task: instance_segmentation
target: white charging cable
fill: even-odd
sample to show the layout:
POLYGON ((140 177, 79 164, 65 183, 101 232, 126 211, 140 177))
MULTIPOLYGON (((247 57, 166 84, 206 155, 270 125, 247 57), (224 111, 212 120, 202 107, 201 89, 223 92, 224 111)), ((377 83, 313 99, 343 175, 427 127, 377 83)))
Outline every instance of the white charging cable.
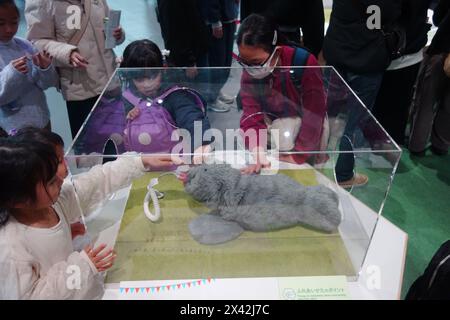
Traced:
POLYGON ((148 191, 144 199, 143 207, 145 215, 150 221, 155 222, 159 220, 161 216, 161 212, 159 203, 159 199, 162 199, 164 196, 164 194, 153 188, 159 183, 159 178, 168 175, 174 175, 178 178, 180 174, 189 170, 189 166, 181 166, 177 168, 176 172, 171 172, 165 173, 156 178, 151 179, 151 180, 147 187, 148 191), (154 213, 150 211, 149 207, 150 201, 153 203, 154 213))
POLYGON ((147 187, 148 191, 145 197, 143 206, 144 208, 144 212, 147 218, 153 222, 157 222, 160 218, 160 208, 158 196, 154 187, 159 183, 158 178, 153 178, 150 182, 150 183, 147 187), (153 203, 153 205, 155 213, 152 213, 149 208, 150 199, 153 203))

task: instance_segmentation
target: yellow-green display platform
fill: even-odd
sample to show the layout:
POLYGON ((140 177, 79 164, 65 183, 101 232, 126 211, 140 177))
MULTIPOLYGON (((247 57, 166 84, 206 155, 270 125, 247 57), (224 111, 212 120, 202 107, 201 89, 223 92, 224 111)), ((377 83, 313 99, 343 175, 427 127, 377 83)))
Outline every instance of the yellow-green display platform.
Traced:
MULTIPOLYGON (((155 187, 166 195, 160 202, 162 219, 156 224, 145 218, 142 205, 150 179, 157 177, 161 173, 151 173, 133 183, 122 221, 115 247, 117 258, 113 268, 108 272, 106 283, 115 283, 126 281, 195 279, 218 278, 275 277, 341 275, 354 276, 355 272, 343 242, 339 234, 326 234, 300 226, 283 230, 263 233, 245 232, 238 238, 225 244, 210 246, 200 244, 193 240, 188 229, 189 222, 200 214, 206 213, 210 210, 184 192, 182 183, 173 176, 165 176, 159 179, 159 184, 155 187)), ((286 170, 281 172, 305 185, 317 185, 314 170, 286 170)))

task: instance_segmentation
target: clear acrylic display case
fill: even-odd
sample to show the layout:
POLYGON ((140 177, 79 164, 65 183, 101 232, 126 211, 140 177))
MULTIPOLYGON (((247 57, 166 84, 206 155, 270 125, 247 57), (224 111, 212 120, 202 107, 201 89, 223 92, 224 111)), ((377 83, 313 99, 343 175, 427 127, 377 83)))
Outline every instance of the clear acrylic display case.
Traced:
MULTIPOLYGON (((174 176, 152 171, 106 197, 97 207, 84 214, 90 236, 95 239, 114 226, 118 232, 112 236, 117 257, 114 267, 108 273, 106 281, 112 283, 127 281, 191 279, 316 276, 344 275, 354 281, 360 272, 396 171, 402 152, 333 67, 318 68, 278 68, 267 78, 256 80, 241 68, 221 68, 199 69, 196 79, 187 78, 184 68, 146 69, 118 69, 66 153, 72 175, 86 174, 91 167, 120 158, 170 154, 181 157, 186 165, 193 167, 200 161, 210 164, 229 164, 239 170, 255 163, 255 145, 261 145, 271 166, 262 169, 261 174, 270 178, 277 174, 286 175, 306 186, 324 185, 338 196, 341 221, 335 232, 324 232, 303 224, 266 232, 246 231, 234 240, 214 245, 202 244, 194 240, 189 231, 189 223, 211 210, 186 192, 181 181, 174 176), (154 223, 144 215, 143 203, 149 182, 158 177, 159 183, 155 188, 164 195, 159 201, 161 217, 154 223), (128 113, 138 105, 163 108, 167 111, 155 115, 154 123, 139 126, 137 136, 130 128, 145 111, 132 121, 128 113), (223 93, 236 98, 227 113, 200 109, 214 99, 221 88, 223 93), (350 172, 368 175, 369 182, 363 186, 344 189, 336 182, 340 175, 350 172), (266 130, 272 120, 298 117, 302 120, 298 133, 292 131, 292 123, 282 123, 278 130, 266 130), (193 114, 201 118, 202 112, 206 115, 203 123, 192 124, 193 114), (280 141, 294 141, 295 147, 289 150, 280 141), (244 134, 253 130, 258 134, 256 140, 244 134), (200 153, 199 145, 208 145, 208 140, 212 147, 200 153), (168 130, 173 141, 164 140, 164 130, 168 130), (160 96, 176 86, 168 96, 160 96), (186 135, 195 131, 194 138, 186 135), (289 140, 291 134, 298 138, 289 140), (228 78, 225 84, 220 80, 228 78)), ((257 206, 271 206, 270 201, 260 198, 257 206)), ((286 195, 295 191, 286 188, 279 192, 286 195)), ((175 165, 165 171, 176 171, 175 165)))

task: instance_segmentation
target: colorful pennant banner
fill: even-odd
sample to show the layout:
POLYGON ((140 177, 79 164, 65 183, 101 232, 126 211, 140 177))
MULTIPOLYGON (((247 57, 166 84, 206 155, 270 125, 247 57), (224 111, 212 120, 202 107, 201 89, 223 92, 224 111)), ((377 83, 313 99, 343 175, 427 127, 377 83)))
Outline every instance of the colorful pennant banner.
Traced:
POLYGON ((210 284, 210 283, 215 281, 215 279, 207 278, 209 279, 204 279, 186 282, 174 284, 157 286, 153 287, 120 287, 120 294, 140 294, 147 293, 145 294, 157 293, 165 291, 184 289, 198 286, 210 284))

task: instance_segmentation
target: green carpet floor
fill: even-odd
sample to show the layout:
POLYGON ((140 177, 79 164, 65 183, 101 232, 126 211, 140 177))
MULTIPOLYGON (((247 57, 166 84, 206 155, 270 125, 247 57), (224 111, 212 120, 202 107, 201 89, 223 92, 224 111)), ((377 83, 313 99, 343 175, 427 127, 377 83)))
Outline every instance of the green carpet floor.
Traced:
POLYGON ((402 292, 403 299, 412 284, 423 272, 430 260, 441 244, 450 238, 450 155, 439 157, 428 151, 426 156, 422 158, 412 156, 405 149, 382 215, 407 233, 409 237, 402 292))

